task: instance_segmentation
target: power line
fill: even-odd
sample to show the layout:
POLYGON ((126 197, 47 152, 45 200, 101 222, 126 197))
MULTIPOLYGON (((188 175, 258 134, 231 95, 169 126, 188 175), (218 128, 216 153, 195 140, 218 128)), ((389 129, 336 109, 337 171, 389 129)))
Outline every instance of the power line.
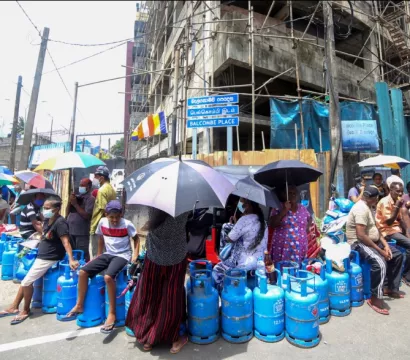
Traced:
POLYGON ((72 65, 77 64, 81 62, 96 56, 104 53, 110 50, 114 49, 123 45, 127 43, 127 42, 128 41, 124 42, 109 48, 96 53, 81 59, 75 61, 66 65, 62 66, 57 69, 51 70, 44 73, 43 74, 43 75, 51 73, 68 67, 72 65))
POLYGON ((20 1, 16 1, 16 2, 23 12, 27 18, 31 23, 38 33, 41 38, 42 38, 42 35, 39 29, 38 28, 26 12, 19 2, 20 1))
POLYGON ((134 40, 134 38, 127 38, 129 39, 124 39, 116 41, 110 42, 93 44, 89 44, 73 43, 59 40, 55 40, 51 39, 48 41, 53 42, 67 45, 74 46, 87 47, 104 46, 116 44, 134 40))

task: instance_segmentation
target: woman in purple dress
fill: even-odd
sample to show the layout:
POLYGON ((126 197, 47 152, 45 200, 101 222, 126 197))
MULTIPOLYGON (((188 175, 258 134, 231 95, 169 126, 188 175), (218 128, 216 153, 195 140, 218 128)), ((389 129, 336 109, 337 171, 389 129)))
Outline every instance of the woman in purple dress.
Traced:
POLYGON ((272 260, 276 263, 280 261, 293 261, 300 263, 306 258, 308 247, 308 233, 311 223, 311 215, 304 206, 297 201, 298 193, 296 186, 288 186, 288 195, 285 188, 276 190, 278 198, 281 202, 281 209, 272 209, 269 221, 269 225, 273 230, 271 240, 270 238, 272 260))

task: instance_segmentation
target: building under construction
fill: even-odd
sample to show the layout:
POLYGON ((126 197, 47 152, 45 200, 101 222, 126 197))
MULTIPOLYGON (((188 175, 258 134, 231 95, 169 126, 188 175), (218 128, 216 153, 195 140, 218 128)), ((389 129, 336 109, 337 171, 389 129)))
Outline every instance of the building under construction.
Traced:
MULTIPOLYGON (((188 154, 195 150, 195 136, 197 140, 196 152, 201 153, 225 151, 227 147, 227 128, 199 129, 195 132, 186 128, 186 99, 197 96, 239 92, 240 124, 233 132, 233 149, 244 151, 269 149, 271 128, 269 99, 273 98, 299 102, 306 97, 330 103, 330 129, 336 129, 338 125, 332 124, 332 102, 347 100, 376 104, 375 82, 386 82, 390 88, 402 88, 405 99, 409 85, 410 51, 409 47, 410 23, 410 4, 405 1, 352 1, 146 1, 137 4, 137 18, 135 22, 134 75, 132 82, 132 109, 130 131, 149 113, 165 111, 168 121, 168 136, 156 136, 132 143, 128 152, 129 158, 144 158, 181 152, 188 154)), ((295 135, 304 134, 303 113, 301 117, 300 128, 295 129, 295 135)), ((340 131, 329 136, 340 136, 340 131)))

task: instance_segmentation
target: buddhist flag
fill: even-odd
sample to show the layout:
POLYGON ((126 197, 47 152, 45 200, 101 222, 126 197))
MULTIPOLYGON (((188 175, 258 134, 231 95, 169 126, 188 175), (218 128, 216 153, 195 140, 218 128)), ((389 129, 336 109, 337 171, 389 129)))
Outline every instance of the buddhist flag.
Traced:
POLYGON ((141 121, 132 133, 132 140, 136 141, 140 140, 144 138, 162 134, 167 134, 167 125, 165 113, 162 111, 155 114, 150 115, 141 121))

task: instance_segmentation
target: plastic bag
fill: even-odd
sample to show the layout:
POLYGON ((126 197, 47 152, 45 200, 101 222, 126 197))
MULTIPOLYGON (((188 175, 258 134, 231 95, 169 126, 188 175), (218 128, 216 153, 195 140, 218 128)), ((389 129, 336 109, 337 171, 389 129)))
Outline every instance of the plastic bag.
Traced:
POLYGON ((342 198, 338 198, 334 199, 335 204, 338 206, 340 211, 344 213, 349 213, 354 204, 350 199, 342 198))
POLYGON ((233 244, 231 243, 229 243, 224 246, 224 247, 220 252, 219 256, 222 261, 223 261, 229 258, 230 257, 233 246, 233 244))

